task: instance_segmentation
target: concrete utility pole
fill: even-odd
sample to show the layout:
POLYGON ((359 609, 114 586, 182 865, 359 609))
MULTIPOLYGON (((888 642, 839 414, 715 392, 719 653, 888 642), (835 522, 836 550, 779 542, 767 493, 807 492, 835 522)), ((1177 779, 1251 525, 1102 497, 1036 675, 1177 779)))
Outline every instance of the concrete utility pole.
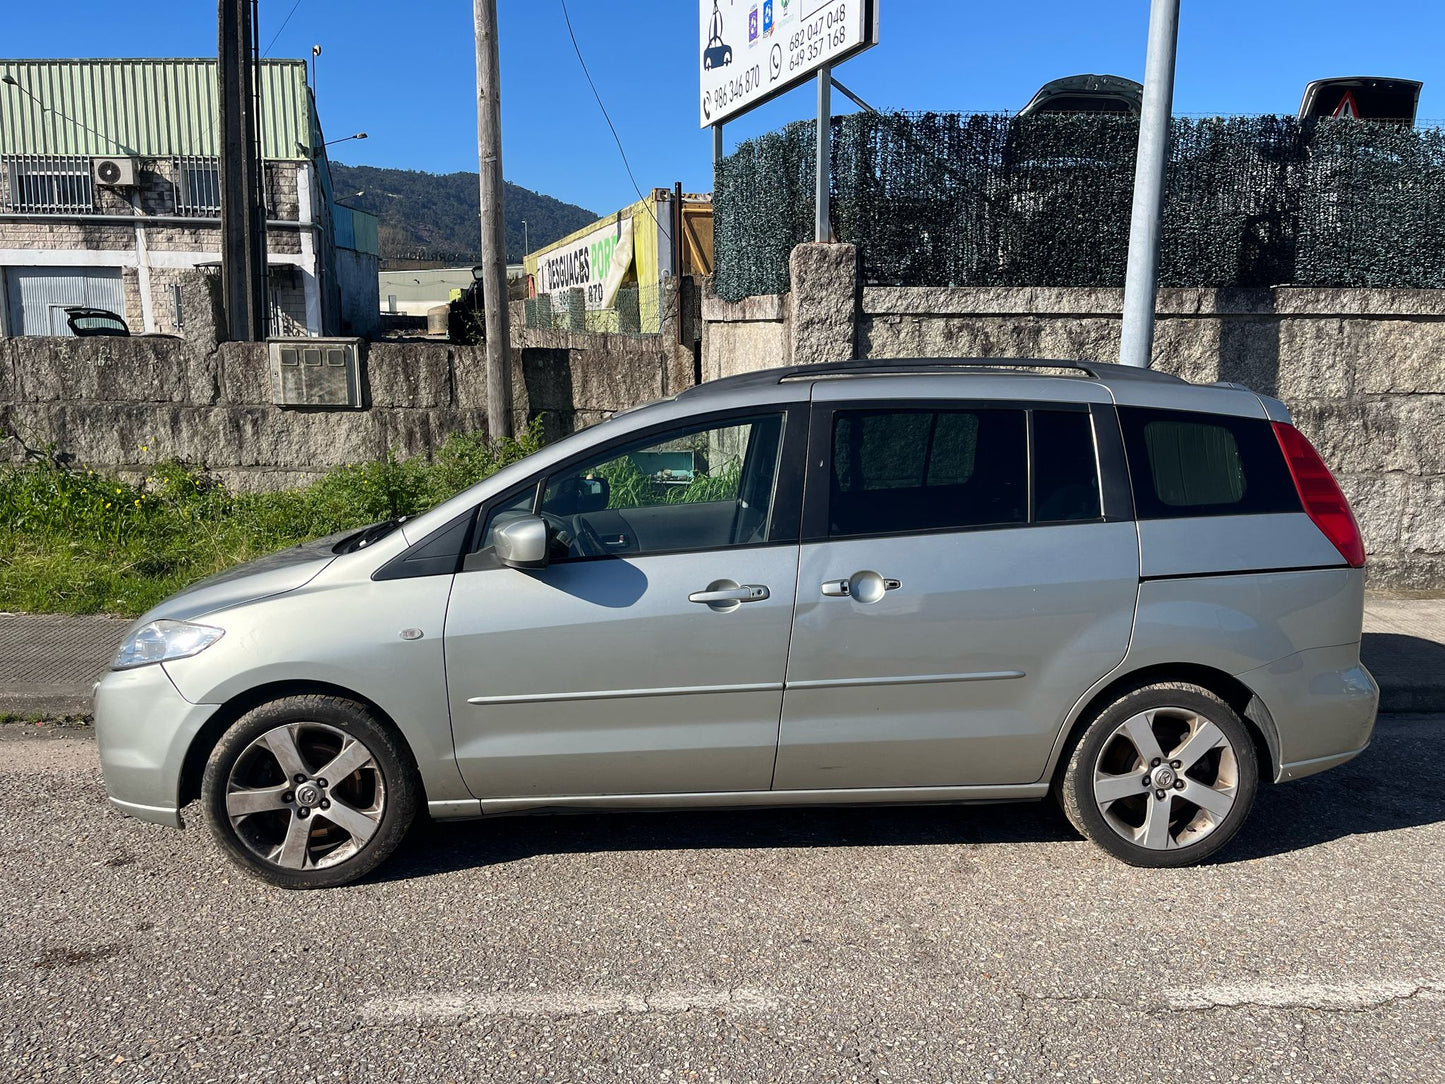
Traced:
POLYGON ((1140 125, 1125 292, 1120 363, 1145 368, 1151 365, 1157 302, 1160 239, 1166 172, 1168 159, 1180 5, 1180 0, 1152 0, 1144 89, 1140 125))
POLYGON ((504 196, 501 145, 499 52, 496 0, 473 0, 475 29, 480 190, 482 288, 485 313, 485 347, 487 366, 487 416, 489 436, 494 439, 512 435, 512 398, 503 202, 504 196))
POLYGON ((220 168, 222 244, 222 282, 229 337, 234 341, 258 341, 267 337, 268 313, 266 305, 266 246, 262 162, 258 141, 255 69, 256 44, 252 0, 219 0, 218 17, 221 151, 220 168))

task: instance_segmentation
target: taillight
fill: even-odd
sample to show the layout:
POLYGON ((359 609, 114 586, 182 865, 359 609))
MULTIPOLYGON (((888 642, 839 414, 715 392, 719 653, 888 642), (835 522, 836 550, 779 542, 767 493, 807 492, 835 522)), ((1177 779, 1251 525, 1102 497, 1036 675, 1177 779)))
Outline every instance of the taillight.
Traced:
POLYGON ((1273 428, 1288 465, 1304 510, 1350 565, 1359 568, 1365 564, 1365 548, 1360 530, 1348 502, 1335 479, 1316 450, 1304 435, 1291 425, 1274 421, 1273 428))

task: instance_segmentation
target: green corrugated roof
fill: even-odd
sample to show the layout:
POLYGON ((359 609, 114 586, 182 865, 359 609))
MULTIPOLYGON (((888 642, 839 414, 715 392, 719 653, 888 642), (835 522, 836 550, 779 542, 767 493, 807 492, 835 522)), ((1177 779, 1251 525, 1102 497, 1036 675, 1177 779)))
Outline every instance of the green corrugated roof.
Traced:
MULTIPOLYGON (((219 144, 217 60, 209 59, 0 60, 0 76, 10 75, 20 86, 0 83, 0 153, 23 153, 128 156, 218 155, 219 144)), ((263 60, 260 65, 263 157, 275 160, 299 160, 309 157, 314 136, 304 60, 263 60)))

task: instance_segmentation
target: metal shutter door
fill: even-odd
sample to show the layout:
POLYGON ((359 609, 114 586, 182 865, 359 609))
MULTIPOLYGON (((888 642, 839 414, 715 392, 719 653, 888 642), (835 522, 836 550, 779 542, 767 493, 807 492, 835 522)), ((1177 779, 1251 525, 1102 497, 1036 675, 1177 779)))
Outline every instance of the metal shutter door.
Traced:
POLYGON ((12 335, 71 335, 63 309, 70 306, 86 306, 107 309, 124 317, 124 301, 121 268, 22 267, 6 269, 7 289, 10 302, 12 335))

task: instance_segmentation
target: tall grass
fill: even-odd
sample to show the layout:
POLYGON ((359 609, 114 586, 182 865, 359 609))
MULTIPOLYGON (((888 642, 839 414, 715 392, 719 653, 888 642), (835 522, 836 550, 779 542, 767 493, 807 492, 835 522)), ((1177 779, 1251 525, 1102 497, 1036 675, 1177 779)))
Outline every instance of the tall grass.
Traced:
POLYGON ((337 468, 306 488, 266 493, 233 493, 202 469, 171 462, 157 466, 139 483, 66 464, 50 453, 19 467, 0 468, 0 611, 137 614, 185 585, 235 564, 307 540, 381 520, 417 514, 541 447, 540 423, 516 438, 493 442, 475 435, 453 436, 429 459, 386 459, 337 468))

